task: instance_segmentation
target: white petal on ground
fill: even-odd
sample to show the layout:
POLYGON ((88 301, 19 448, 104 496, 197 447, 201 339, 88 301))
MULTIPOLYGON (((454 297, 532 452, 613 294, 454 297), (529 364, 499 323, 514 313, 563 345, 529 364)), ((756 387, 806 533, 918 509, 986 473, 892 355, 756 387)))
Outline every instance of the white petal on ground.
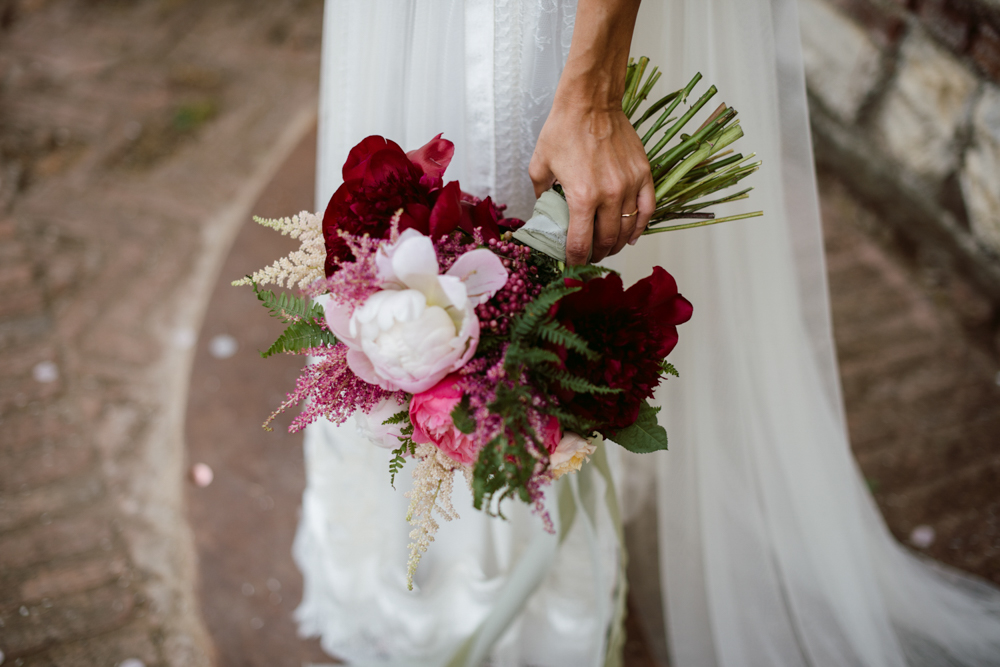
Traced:
POLYGON ((221 334, 212 338, 209 343, 209 351, 212 356, 219 359, 224 359, 232 357, 237 351, 239 347, 238 341, 233 337, 227 334, 221 334))
POLYGON ((55 363, 48 361, 43 361, 36 364, 33 368, 33 376, 35 380, 41 383, 50 383, 56 381, 59 376, 58 368, 55 363))
POLYGON ((919 525, 913 529, 909 537, 910 543, 914 546, 921 549, 926 549, 934 542, 936 535, 934 528, 927 525, 919 525))
POLYGON ((195 463, 191 469, 191 478, 195 485, 202 488, 206 487, 211 484, 214 478, 214 473, 211 467, 204 463, 195 463))

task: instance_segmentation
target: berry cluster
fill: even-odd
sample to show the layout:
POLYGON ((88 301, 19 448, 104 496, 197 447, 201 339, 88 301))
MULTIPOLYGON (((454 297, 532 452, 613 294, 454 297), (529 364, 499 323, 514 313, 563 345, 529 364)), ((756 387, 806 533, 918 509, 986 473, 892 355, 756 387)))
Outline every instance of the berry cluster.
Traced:
POLYGON ((526 305, 535 299, 542 287, 537 281, 538 268, 528 262, 532 252, 529 247, 513 241, 511 232, 502 234, 500 240, 490 239, 487 243, 488 248, 501 258, 504 265, 510 273, 506 285, 487 302, 477 307, 476 312, 480 320, 481 330, 503 336, 508 333, 511 319, 520 313, 526 305))

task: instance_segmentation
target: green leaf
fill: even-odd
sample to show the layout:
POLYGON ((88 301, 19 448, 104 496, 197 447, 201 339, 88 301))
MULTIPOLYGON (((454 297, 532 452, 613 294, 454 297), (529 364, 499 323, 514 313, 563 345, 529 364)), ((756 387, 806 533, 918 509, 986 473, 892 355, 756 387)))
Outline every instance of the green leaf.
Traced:
POLYGON ((291 297, 284 292, 277 296, 273 291, 261 291, 256 282, 250 281, 257 297, 268 311, 270 316, 277 318, 286 323, 290 321, 323 319, 324 315, 323 307, 317 303, 310 303, 306 297, 291 297))
POLYGON ((259 353, 263 359, 278 353, 289 352, 298 352, 312 348, 337 345, 338 340, 334 335, 320 325, 312 321, 300 320, 290 324, 278 339, 264 352, 259 353))
POLYGON ((652 407, 644 400, 641 405, 638 418, 634 424, 612 435, 611 439, 626 449, 634 453, 648 453, 661 450, 667 450, 668 446, 667 434, 664 428, 658 424, 656 416, 660 409, 652 407))
POLYGON ((462 397, 462 399, 454 408, 451 413, 452 420, 456 428, 461 432, 468 435, 473 433, 476 427, 476 423, 471 414, 468 395, 462 397))

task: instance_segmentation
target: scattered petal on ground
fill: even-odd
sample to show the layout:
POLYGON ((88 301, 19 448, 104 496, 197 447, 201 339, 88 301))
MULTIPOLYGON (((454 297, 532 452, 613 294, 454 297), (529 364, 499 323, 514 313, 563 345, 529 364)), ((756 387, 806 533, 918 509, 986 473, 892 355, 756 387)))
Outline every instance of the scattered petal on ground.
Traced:
POLYGON ((237 351, 239 347, 237 340, 233 337, 227 334, 221 334, 212 338, 209 343, 209 350, 212 356, 219 359, 224 359, 232 357, 237 351))

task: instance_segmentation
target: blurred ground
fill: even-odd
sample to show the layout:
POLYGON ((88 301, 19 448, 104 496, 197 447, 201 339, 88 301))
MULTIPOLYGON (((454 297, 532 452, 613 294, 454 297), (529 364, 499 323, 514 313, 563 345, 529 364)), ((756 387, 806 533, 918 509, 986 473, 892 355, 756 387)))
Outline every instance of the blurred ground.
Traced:
POLYGON ((1 0, 0 5, 0 652, 3 665, 117 665, 134 658, 148 665, 211 665, 212 643, 201 620, 195 588, 197 555, 183 508, 183 419, 193 347, 213 282, 245 212, 314 117, 322 2, 138 0, 1 0))
MULTIPOLYGON (((316 642, 297 639, 290 617, 302 585, 289 554, 303 481, 301 439, 258 427, 296 376, 297 357, 258 359, 257 354, 281 328, 264 316, 249 290, 229 287, 229 281, 287 251, 287 240, 246 220, 248 211, 270 217, 312 207, 313 138, 287 131, 314 102, 321 12, 320 2, 0 1, 0 651, 5 665, 118 665, 133 657, 149 666, 206 664, 213 650, 218 665, 291 665, 324 660, 316 642), (216 477, 207 488, 180 482, 182 470, 196 461, 210 464, 216 477), (262 195, 269 167, 288 136, 302 141, 262 195), (177 456, 182 436, 188 449, 185 468, 177 456)), ((1000 583, 1000 367, 989 332, 996 310, 935 256, 917 256, 887 230, 828 173, 820 177, 837 342, 853 448, 892 532, 934 558, 1000 583)), ((628 665, 653 665, 640 629, 631 625, 628 665)))
POLYGON ((1000 366, 992 333, 996 308, 937 256, 917 256, 903 240, 893 235, 830 174, 820 174, 821 198, 835 334, 852 448, 891 531, 899 539, 938 560, 1000 584, 1000 366))

